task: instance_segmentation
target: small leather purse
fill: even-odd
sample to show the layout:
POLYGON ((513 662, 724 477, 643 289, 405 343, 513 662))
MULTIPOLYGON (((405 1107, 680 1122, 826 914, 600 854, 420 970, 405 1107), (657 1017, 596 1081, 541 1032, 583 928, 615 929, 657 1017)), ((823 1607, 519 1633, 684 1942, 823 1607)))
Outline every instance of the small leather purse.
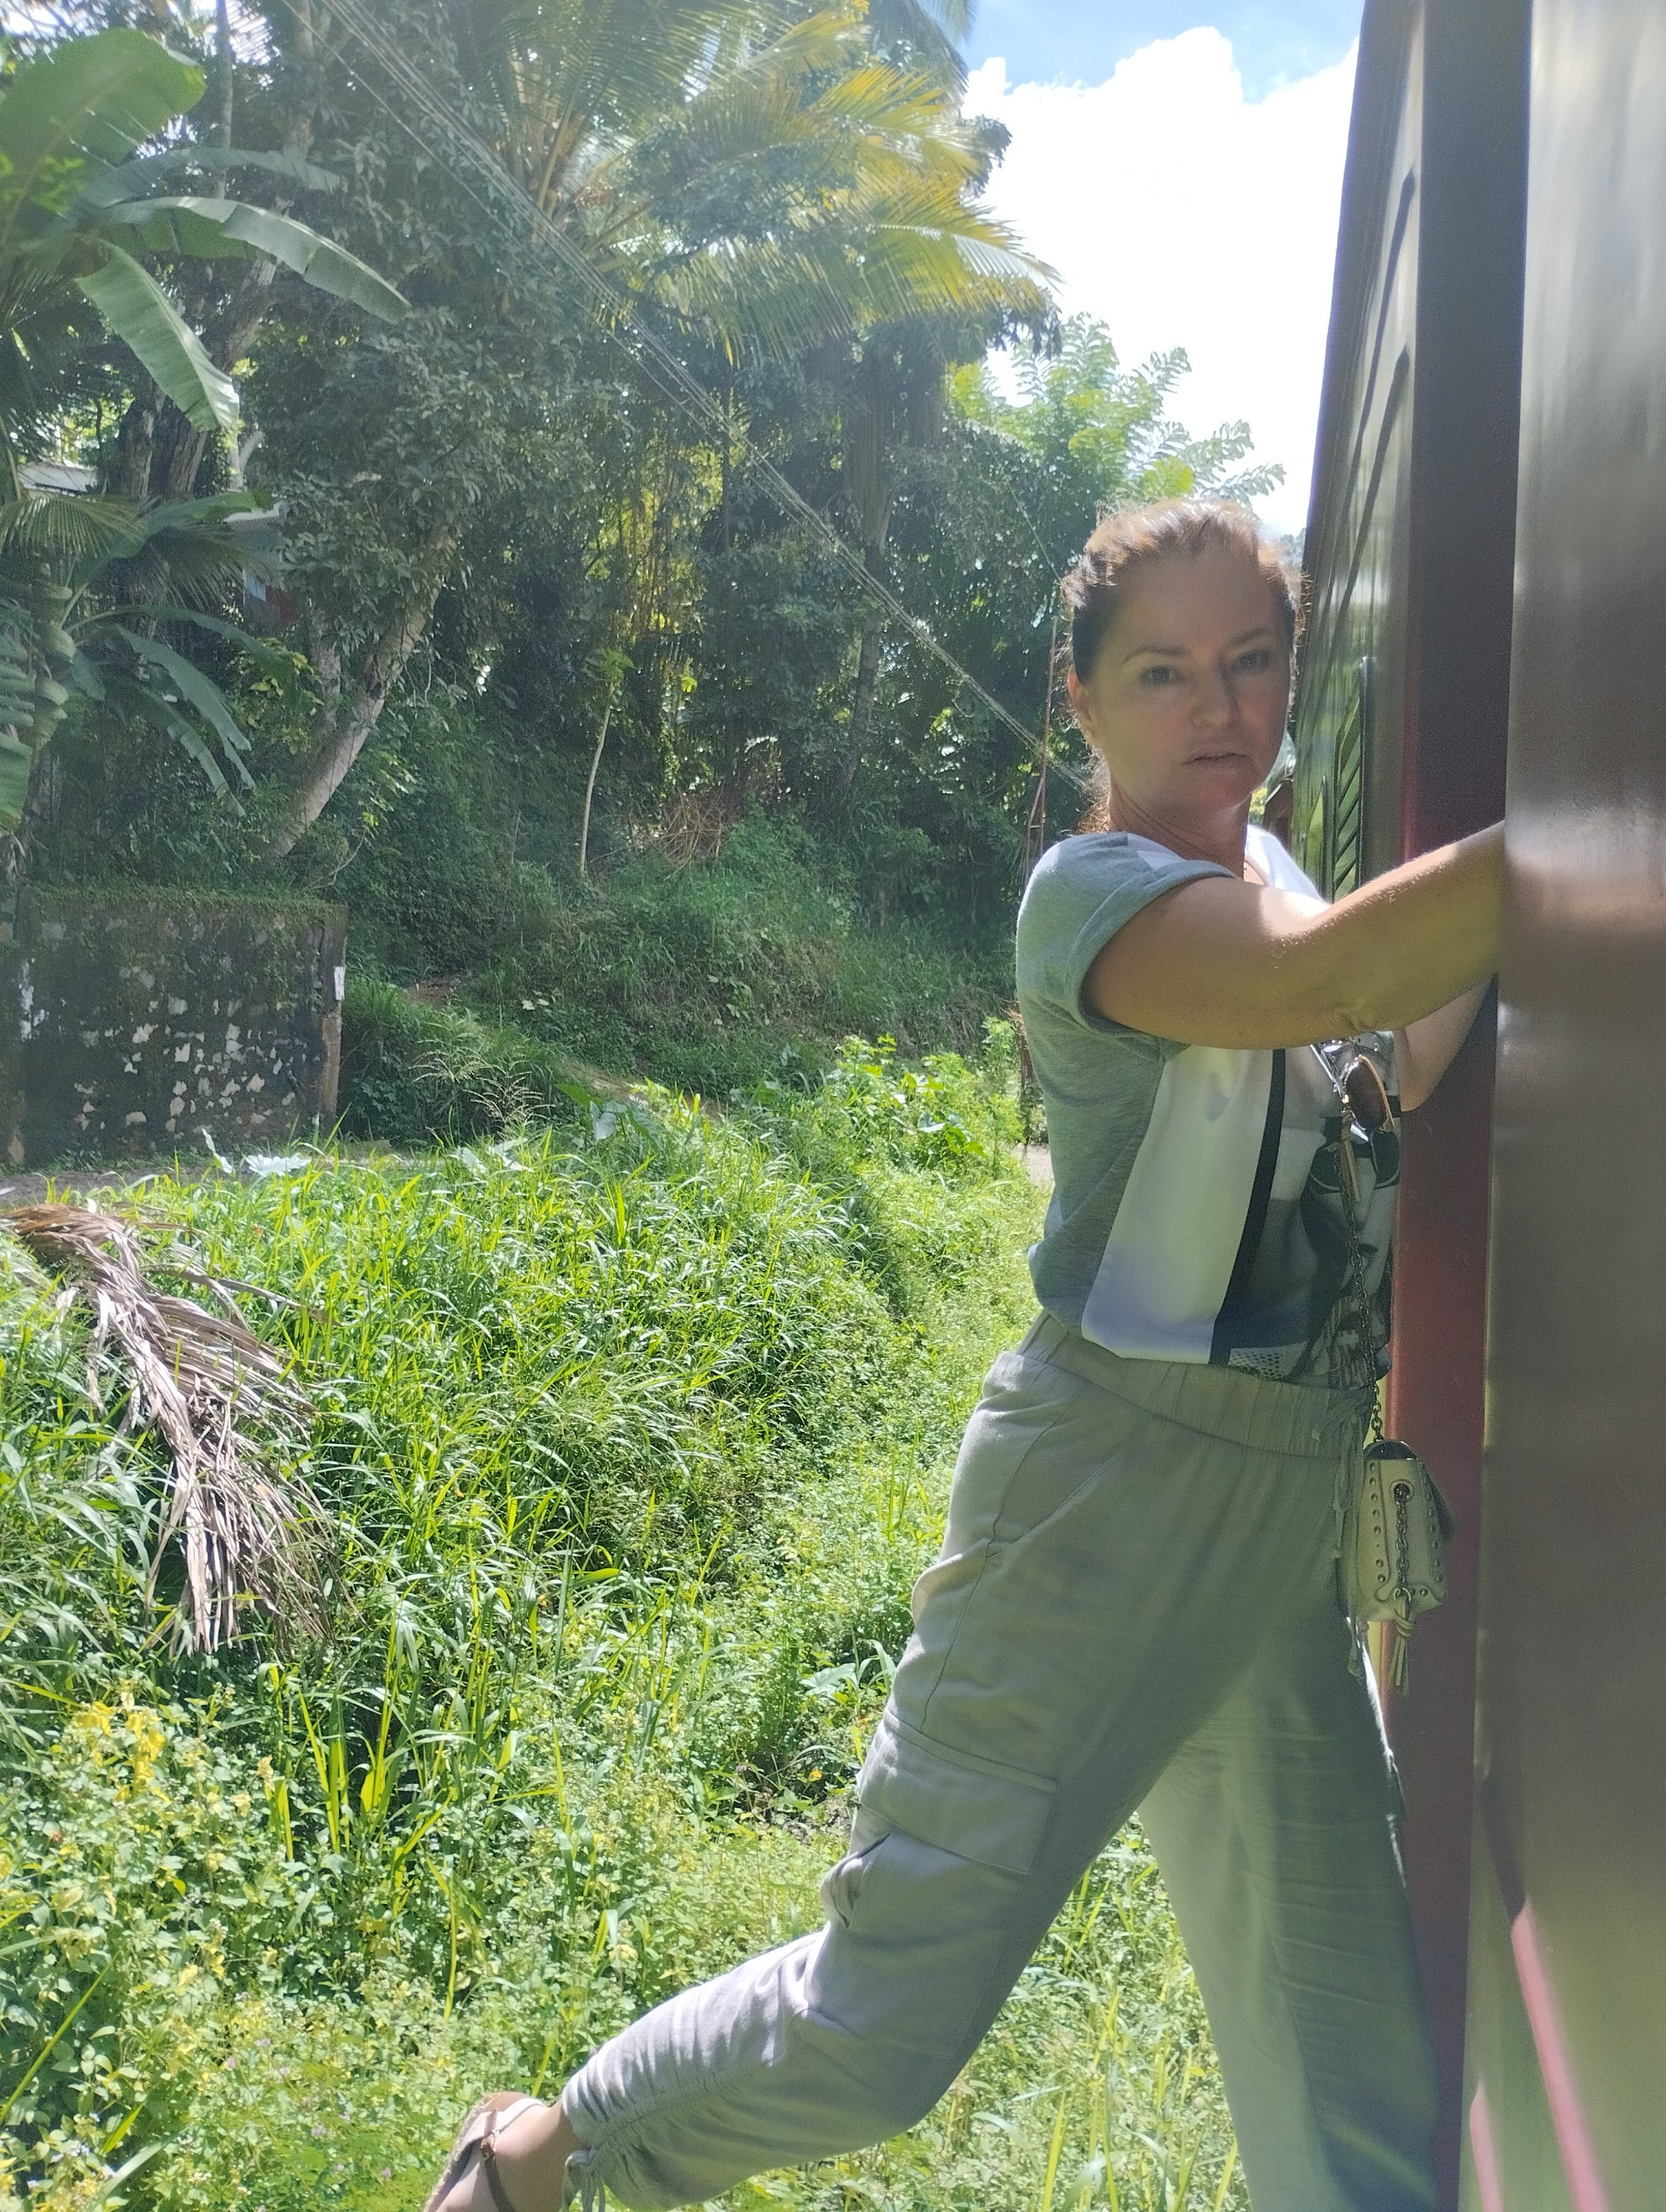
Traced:
POLYGON ((1374 1376, 1382 1346, 1359 1247, 1353 1144, 1356 1127, 1364 1138, 1393 1121, 1391 1103, 1375 1064, 1360 1054, 1339 1082, 1338 1163, 1354 1322, 1373 1377, 1370 1439, 1349 1473, 1341 1516, 1338 1580, 1340 1603, 1358 1635, 1372 1621, 1392 1621, 1395 1628, 1389 1678, 1403 1691, 1408 1679, 1408 1641, 1415 1620, 1448 1595, 1444 1553, 1456 1530, 1456 1517, 1426 1464, 1408 1445, 1385 1437, 1374 1376))
POLYGON ((1344 1506, 1339 1564, 1339 1587, 1343 1607, 1357 1632, 1372 1621, 1392 1621, 1396 1628, 1389 1674, 1396 1689, 1407 1686, 1408 1639, 1415 1620, 1448 1596, 1444 1552, 1456 1528, 1455 1516, 1427 1467, 1407 1444, 1383 1437, 1377 1422, 1373 1439, 1362 1454, 1344 1506))

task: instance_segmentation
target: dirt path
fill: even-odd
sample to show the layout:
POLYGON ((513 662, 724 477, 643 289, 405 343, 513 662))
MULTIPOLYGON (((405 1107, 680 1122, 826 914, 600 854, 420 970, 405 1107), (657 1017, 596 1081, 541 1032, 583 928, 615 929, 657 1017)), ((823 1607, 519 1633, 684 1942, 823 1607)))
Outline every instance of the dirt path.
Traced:
POLYGON ((1027 1171, 1032 1181, 1043 1188, 1050 1188, 1053 1181, 1049 1149, 1046 1144, 1022 1146, 1018 1149, 1027 1171))

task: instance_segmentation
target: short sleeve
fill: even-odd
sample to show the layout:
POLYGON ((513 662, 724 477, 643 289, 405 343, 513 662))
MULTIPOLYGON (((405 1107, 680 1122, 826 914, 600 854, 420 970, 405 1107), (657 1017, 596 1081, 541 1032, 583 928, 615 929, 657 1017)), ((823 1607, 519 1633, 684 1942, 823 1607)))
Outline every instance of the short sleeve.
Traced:
POLYGON ((1145 839, 1114 833, 1073 835, 1051 848, 1038 863, 1025 892, 1018 922, 1017 978, 1019 1001, 1028 1023, 1038 1011, 1090 1029, 1118 1033, 1122 1026, 1085 1007, 1081 995, 1089 970, 1100 951, 1119 929, 1153 900, 1184 883, 1215 875, 1231 880, 1230 871, 1212 861, 1185 860, 1145 839))

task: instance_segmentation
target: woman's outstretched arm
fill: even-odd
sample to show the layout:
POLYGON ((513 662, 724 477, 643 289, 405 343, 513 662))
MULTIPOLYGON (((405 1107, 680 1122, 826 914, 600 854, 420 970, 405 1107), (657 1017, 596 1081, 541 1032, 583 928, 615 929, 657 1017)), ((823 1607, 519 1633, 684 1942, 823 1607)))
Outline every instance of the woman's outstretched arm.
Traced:
POLYGON ((1396 1074, 1402 1108, 1410 1111, 1423 1103, 1434 1091, 1468 1034, 1485 994, 1485 985, 1478 985, 1446 1006, 1397 1030, 1395 1034, 1396 1074))
POLYGON ((1370 1029, 1402 1030, 1485 982, 1497 967, 1504 880, 1503 828, 1499 824, 1402 865, 1325 908, 1302 896, 1219 878, 1194 880, 1158 898, 1116 932, 1089 969, 1084 996, 1097 1012, 1127 1026, 1189 1044, 1246 1048, 1296 1047, 1370 1029))

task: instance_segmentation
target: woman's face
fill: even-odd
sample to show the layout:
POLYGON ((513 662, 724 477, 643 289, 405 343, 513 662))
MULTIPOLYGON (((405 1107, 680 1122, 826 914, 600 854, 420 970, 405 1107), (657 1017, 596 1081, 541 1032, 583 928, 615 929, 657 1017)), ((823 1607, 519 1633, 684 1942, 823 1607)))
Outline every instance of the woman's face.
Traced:
POLYGON ((1250 558, 1225 550, 1154 561, 1130 578, 1086 683, 1069 675, 1070 701, 1085 734, 1106 763, 1121 812, 1152 821, 1207 819, 1243 808, 1269 772, 1282 741, 1288 712, 1291 665, 1272 586, 1250 558))

